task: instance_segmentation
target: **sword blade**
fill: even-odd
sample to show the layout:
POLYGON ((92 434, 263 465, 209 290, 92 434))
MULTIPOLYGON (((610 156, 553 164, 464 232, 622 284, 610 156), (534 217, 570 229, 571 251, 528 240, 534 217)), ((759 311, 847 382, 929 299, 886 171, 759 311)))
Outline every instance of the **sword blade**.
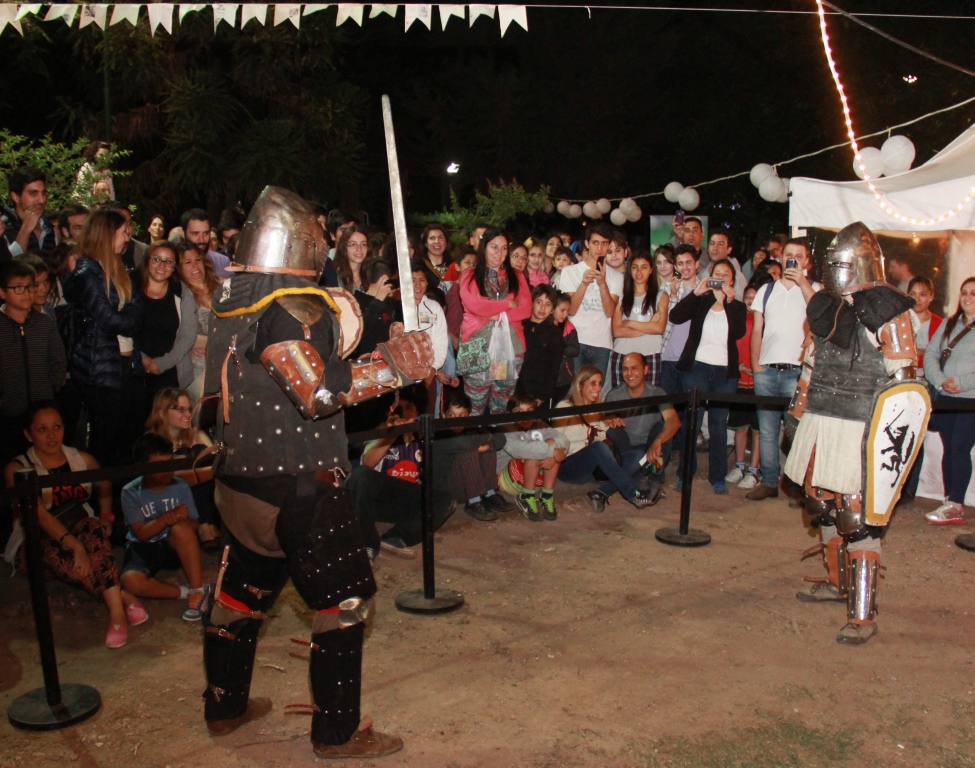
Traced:
POLYGON ((390 180, 392 209, 394 221, 394 234, 396 245, 401 297, 405 331, 418 331, 419 327, 417 307, 415 303, 404 207, 398 158, 392 119, 391 105, 388 95, 382 95, 382 107, 389 176, 390 180))

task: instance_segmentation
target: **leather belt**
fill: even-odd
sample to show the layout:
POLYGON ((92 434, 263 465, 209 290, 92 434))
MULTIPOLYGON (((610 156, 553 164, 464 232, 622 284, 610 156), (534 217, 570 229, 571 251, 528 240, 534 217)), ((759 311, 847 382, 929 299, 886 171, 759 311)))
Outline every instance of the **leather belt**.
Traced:
POLYGON ((770 368, 772 369, 789 371, 793 370, 797 370, 801 368, 801 364, 782 364, 776 363, 774 364, 768 364, 762 367, 765 368, 770 368))
POLYGON ((315 481, 320 483, 331 484, 339 487, 343 484, 346 474, 343 470, 336 468, 328 470, 319 470, 314 473, 315 481))

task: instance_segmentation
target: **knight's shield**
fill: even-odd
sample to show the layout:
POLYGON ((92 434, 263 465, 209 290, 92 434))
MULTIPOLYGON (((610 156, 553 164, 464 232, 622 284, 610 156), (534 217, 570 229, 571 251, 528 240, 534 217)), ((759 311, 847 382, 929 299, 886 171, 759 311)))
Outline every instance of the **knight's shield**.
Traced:
POLYGON ((926 387, 917 381, 897 382, 876 394, 871 420, 864 438, 863 453, 864 498, 863 507, 866 524, 878 526, 886 524, 900 495, 902 487, 921 449, 931 410, 931 401, 926 387))

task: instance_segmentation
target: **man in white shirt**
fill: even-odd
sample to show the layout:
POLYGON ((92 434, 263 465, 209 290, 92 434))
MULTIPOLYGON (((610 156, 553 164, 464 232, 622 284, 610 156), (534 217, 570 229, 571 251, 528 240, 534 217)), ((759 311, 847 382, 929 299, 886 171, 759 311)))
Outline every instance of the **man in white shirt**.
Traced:
POLYGON ((708 242, 707 253, 710 265, 725 258, 731 263, 735 271, 735 298, 741 302, 747 284, 747 280, 736 257, 733 253, 730 234, 727 229, 722 228, 711 232, 708 242))
MULTIPOLYGON (((810 261, 810 246, 804 238, 787 240, 782 256, 784 266, 783 277, 774 283, 767 283, 758 290, 752 303, 753 325, 750 348, 753 365, 755 395, 791 398, 795 390, 801 369, 801 360, 806 333, 806 304, 821 286, 808 280, 806 274, 810 261)), ((761 407, 758 411, 762 483, 745 495, 748 500, 756 501, 777 496, 780 476, 779 435, 785 411, 761 407)))
POLYGON ((595 365, 602 372, 605 383, 613 342, 612 319, 618 300, 623 291, 623 274, 605 267, 605 258, 613 236, 613 229, 604 223, 597 223, 589 230, 586 246, 587 250, 585 259, 579 263, 564 268, 560 277, 560 289, 572 297, 569 313, 576 328, 580 344, 580 353, 574 360, 576 372, 584 365, 595 365))

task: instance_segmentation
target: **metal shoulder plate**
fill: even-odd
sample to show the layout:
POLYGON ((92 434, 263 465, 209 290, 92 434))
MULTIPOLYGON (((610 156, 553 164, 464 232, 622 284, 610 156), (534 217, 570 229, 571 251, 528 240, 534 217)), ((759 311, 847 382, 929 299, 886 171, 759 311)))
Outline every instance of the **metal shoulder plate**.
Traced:
POLYGON ((305 294, 290 294, 277 297, 275 301, 302 325, 311 326, 320 320, 327 307, 325 300, 320 296, 305 294))
POLYGON ((917 353, 914 333, 909 312, 903 312, 893 318, 882 326, 878 334, 881 350, 885 358, 892 360, 911 360, 916 366, 917 358, 917 353))

